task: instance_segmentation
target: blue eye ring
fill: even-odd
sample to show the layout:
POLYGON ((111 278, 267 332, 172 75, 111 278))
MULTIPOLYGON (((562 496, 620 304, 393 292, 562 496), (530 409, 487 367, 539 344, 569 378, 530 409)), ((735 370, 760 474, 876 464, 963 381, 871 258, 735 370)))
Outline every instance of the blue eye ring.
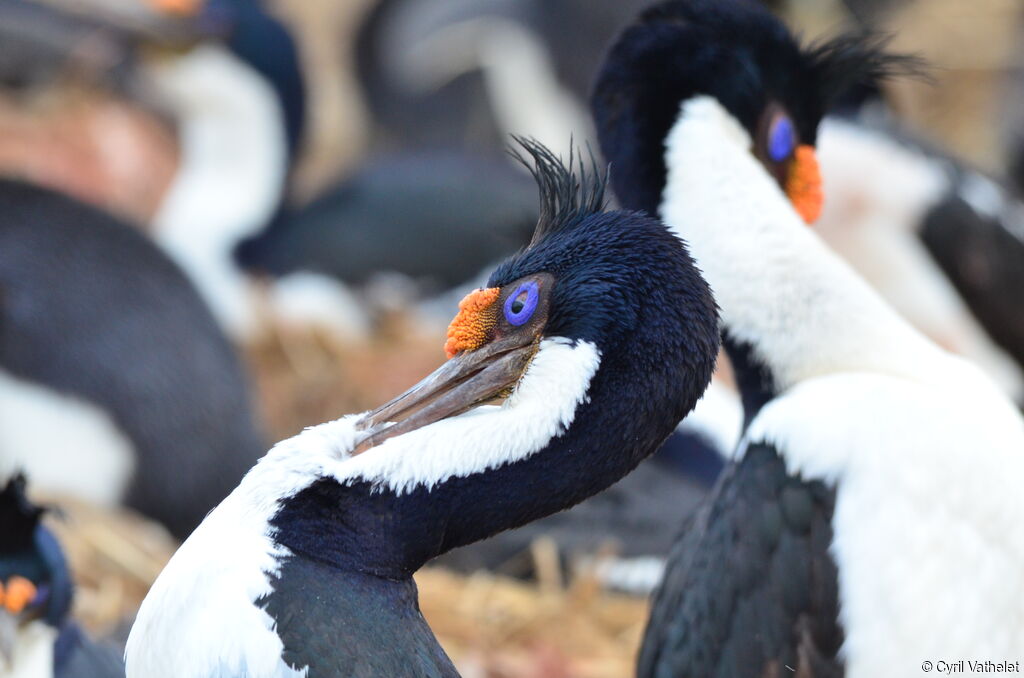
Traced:
POLYGON ((768 141, 768 154, 770 159, 775 162, 782 162, 790 156, 796 147, 796 135, 794 126, 791 119, 783 114, 778 114, 771 123, 768 141))
POLYGON ((504 304, 504 317, 512 326, 520 326, 529 321, 537 307, 539 299, 539 287, 535 281, 528 281, 521 284, 506 300, 504 304), (521 306, 516 310, 512 310, 517 301, 521 301, 521 306), (519 299, 525 294, 525 299, 519 299))

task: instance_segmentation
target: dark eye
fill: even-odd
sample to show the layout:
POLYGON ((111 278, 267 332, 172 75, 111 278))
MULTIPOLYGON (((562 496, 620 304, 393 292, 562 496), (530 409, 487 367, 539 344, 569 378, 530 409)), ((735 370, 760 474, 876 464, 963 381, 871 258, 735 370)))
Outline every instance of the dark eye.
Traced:
POLYGON ((506 300, 504 307, 505 318, 511 325, 520 326, 526 323, 532 316, 537 306, 539 298, 539 291, 537 283, 533 281, 528 281, 521 284, 506 300))
POLYGON ((783 113, 777 113, 771 121, 767 141, 767 149, 769 158, 775 162, 781 162, 787 159, 794 151, 796 144, 796 132, 791 119, 783 113))

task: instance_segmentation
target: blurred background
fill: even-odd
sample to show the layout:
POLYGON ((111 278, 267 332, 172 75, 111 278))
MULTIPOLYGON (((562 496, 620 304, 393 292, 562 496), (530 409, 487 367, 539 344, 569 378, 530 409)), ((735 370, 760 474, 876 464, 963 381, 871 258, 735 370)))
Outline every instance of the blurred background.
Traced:
MULTIPOLYGON (((587 105, 588 88, 608 44, 647 2, 639 0, 18 0, 0 0, 0 473, 24 468, 34 495, 61 508, 48 519, 61 538, 78 582, 75 613, 96 635, 123 636, 138 603, 176 545, 272 443, 313 424, 378 405, 416 381, 443 360, 444 330, 463 294, 481 283, 492 265, 528 242, 537 214, 533 180, 503 152, 512 133, 534 137, 565 156, 572 140, 595 146, 587 105)), ((632 569, 627 582, 607 574, 620 555, 643 567, 679 527, 650 525, 664 505, 642 503, 626 487, 601 506, 428 568, 419 575, 423 611, 464 676, 571 678, 629 675, 646 615, 645 593, 659 570, 632 569), (649 535, 651 544, 630 544, 617 533, 649 535)), ((891 48, 924 56, 930 78, 889 82, 869 98, 917 145, 998 187, 1002 210, 1024 225, 1024 210, 1012 197, 1024 181, 1024 4, 1013 0, 779 0, 767 3, 810 41, 846 30, 873 30, 892 35, 891 48)), ((1020 350, 999 337, 999 351, 977 350, 1014 397, 1020 397, 1020 350)), ((711 460, 663 491, 664 501, 692 506, 711 483, 717 468, 711 460)), ((975 325, 960 340, 953 330, 932 333, 939 342, 971 356, 975 325)), ((734 402, 715 418, 726 442, 738 426, 734 402)))

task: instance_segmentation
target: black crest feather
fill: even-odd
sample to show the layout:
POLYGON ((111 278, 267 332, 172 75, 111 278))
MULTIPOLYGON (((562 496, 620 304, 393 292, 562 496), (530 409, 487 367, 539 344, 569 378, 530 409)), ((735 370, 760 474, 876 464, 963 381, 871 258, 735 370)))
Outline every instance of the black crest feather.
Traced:
POLYGON ((859 32, 839 36, 810 46, 803 51, 817 77, 820 95, 827 111, 841 97, 855 87, 867 85, 876 86, 890 78, 905 76, 928 79, 926 61, 915 55, 888 52, 892 36, 870 32, 859 32))
POLYGON ((7 550, 10 546, 15 549, 23 548, 32 542, 33 536, 40 519, 45 510, 33 504, 28 498, 25 490, 26 486, 26 480, 24 475, 19 473, 10 478, 6 485, 0 492, 0 534, 2 538, 0 545, 0 550, 7 550))
POLYGON ((537 182, 540 195, 540 216, 529 247, 533 246, 554 232, 578 222, 587 216, 602 212, 605 207, 605 192, 608 180, 608 170, 601 172, 592 151, 588 148, 589 163, 584 162, 583 152, 570 145, 570 158, 565 163, 547 148, 536 140, 513 135, 514 140, 522 150, 514 148, 509 150, 510 155, 527 168, 537 182))

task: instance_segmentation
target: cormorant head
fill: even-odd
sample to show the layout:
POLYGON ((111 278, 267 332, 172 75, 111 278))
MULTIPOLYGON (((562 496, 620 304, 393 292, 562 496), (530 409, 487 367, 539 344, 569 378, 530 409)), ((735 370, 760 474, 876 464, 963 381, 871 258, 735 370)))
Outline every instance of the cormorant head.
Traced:
MULTIPOLYGON (((486 287, 467 294, 449 328, 445 349, 450 360, 427 379, 361 420, 370 433, 357 450, 478 406, 512 399, 543 351, 589 346, 595 361, 587 381, 593 381, 607 365, 634 364, 663 359, 681 367, 678 382, 688 395, 676 392, 684 416, 703 391, 713 366, 717 317, 711 294, 681 243, 658 222, 634 212, 604 212, 605 178, 592 160, 586 169, 582 157, 570 158, 568 166, 537 142, 516 138, 529 159, 517 152, 513 155, 532 171, 540 190, 541 215, 532 240, 523 251, 505 261, 491 275, 486 287)), ((581 384, 581 401, 589 391, 589 383, 581 384)))
POLYGON ((531 243, 495 269, 486 287, 467 294, 450 326, 445 347, 450 359, 418 384, 380 408, 317 427, 279 445, 260 466, 302 462, 308 468, 328 439, 328 459, 318 462, 272 518, 277 540, 294 551, 307 553, 389 575, 408 574, 439 553, 571 506, 618 480, 656 450, 699 399, 711 378, 719 343, 717 310, 709 289, 680 240, 656 220, 638 213, 604 210, 605 178, 592 167, 588 176, 578 158, 567 166, 536 142, 518 140, 541 191, 541 216, 531 243), (348 535, 334 556, 326 556, 323 535, 341 515, 348 535))
POLYGON ((72 594, 70 574, 58 543, 50 531, 40 523, 45 510, 31 503, 25 493, 26 478, 19 474, 11 478, 0 492, 0 667, 10 661, 19 628, 38 618, 55 627, 59 626, 69 612, 72 594))
POLYGON ((809 47, 802 47, 785 26, 756 0, 671 0, 648 9, 622 33, 610 51, 596 81, 591 100, 602 149, 614 165, 613 184, 624 205, 657 214, 665 181, 665 141, 687 102, 705 96, 718 103, 722 124, 743 130, 731 137, 759 160, 787 194, 799 214, 809 223, 817 219, 822 203, 821 181, 814 150, 819 122, 842 94, 861 84, 876 83, 895 70, 914 68, 915 59, 883 53, 884 40, 869 36, 843 36, 809 47))

